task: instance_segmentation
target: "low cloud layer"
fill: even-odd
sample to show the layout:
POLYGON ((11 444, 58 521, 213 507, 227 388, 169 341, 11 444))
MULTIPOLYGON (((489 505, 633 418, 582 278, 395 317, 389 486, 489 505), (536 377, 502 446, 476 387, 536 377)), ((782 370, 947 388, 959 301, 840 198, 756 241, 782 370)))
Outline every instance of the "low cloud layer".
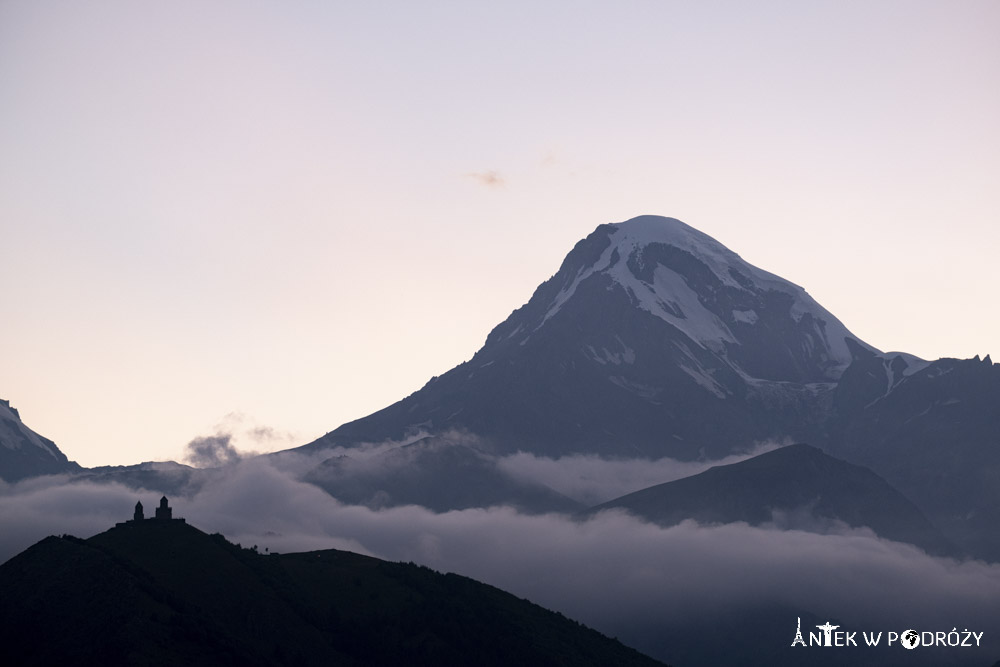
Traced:
POLYGON ((641 489, 700 473, 714 466, 735 463, 778 448, 780 444, 764 442, 749 452, 730 456, 719 460, 697 461, 680 461, 670 458, 652 459, 608 459, 593 455, 575 455, 556 458, 541 457, 522 452, 498 459, 500 469, 515 478, 549 487, 588 506, 595 505, 641 489))
MULTIPOLYGON (((619 512, 605 512, 585 522, 554 514, 527 516, 505 507, 436 513, 415 505, 381 510, 342 505, 318 488, 295 478, 315 461, 288 456, 248 459, 208 473, 214 477, 190 497, 171 498, 175 513, 206 532, 221 532, 234 541, 282 552, 339 547, 392 560, 416 561, 438 570, 458 572, 492 584, 559 611, 661 657, 682 663, 685 638, 676 629, 693 627, 715 632, 728 621, 738 626, 761 616, 760 609, 773 610, 777 645, 791 643, 796 616, 806 615, 806 623, 835 619, 858 630, 951 629, 985 630, 993 652, 965 653, 988 665, 1000 652, 994 633, 1000 619, 1000 565, 933 558, 913 547, 881 540, 866 530, 847 530, 821 535, 736 524, 708 527, 688 522, 669 528, 646 524, 619 512)), ((5 560, 48 534, 71 533, 85 538, 129 517, 136 500, 153 503, 157 495, 120 486, 71 481, 61 476, 0 485, 0 560, 5 560)), ((535 474, 553 480, 544 460, 535 474)), ((598 493, 598 485, 584 492, 598 493)))
MULTIPOLYGON (((325 460, 336 461, 336 466, 325 466, 319 475, 330 480, 349 482, 352 478, 363 477, 372 479, 414 467, 420 455, 434 451, 443 452, 454 445, 474 451, 482 464, 495 466, 497 471, 518 483, 545 487, 587 506, 592 506, 644 488, 697 474, 714 466, 732 464, 778 448, 788 443, 765 442, 759 444, 749 451, 716 460, 682 461, 670 458, 650 459, 613 459, 591 454, 548 458, 524 452, 499 456, 490 453, 489 445, 471 433, 454 430, 436 434, 426 439, 427 433, 416 433, 404 441, 391 441, 325 449, 310 455, 306 464, 313 467, 325 460)), ((297 468, 304 471, 302 454, 287 452, 288 461, 299 461, 297 468)))

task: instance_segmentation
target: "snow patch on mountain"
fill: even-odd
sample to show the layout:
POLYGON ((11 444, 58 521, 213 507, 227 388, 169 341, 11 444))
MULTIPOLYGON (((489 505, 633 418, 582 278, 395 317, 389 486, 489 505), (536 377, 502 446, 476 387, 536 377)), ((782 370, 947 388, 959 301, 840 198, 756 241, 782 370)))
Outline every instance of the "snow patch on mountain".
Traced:
POLYGON ((714 377, 709 370, 705 369, 688 347, 679 341, 674 341, 675 346, 681 351, 685 358, 687 363, 681 363, 679 367, 700 386, 707 390, 719 398, 726 398, 729 394, 725 389, 714 377))
POLYGON ((616 365, 629 364, 633 364, 636 359, 635 351, 623 342, 620 338, 616 337, 616 340, 620 346, 620 351, 616 350, 610 350, 604 346, 598 350, 590 345, 586 345, 587 355, 596 362, 602 365, 612 364, 616 365))
POLYGON ((893 352, 879 355, 886 378, 886 386, 882 395, 869 402, 866 407, 870 407, 890 394, 904 381, 915 373, 929 366, 932 363, 908 353, 893 352))
POLYGON ((608 380, 612 383, 646 400, 651 401, 659 394, 660 389, 655 387, 631 380, 625 377, 616 375, 614 376, 609 376, 608 380))
POLYGON ((620 260, 606 271, 611 277, 637 300, 639 307, 679 329, 694 341, 715 352, 722 352, 724 348, 723 342, 736 342, 736 338, 725 324, 702 304, 697 293, 690 288, 682 276, 662 266, 655 268, 653 284, 649 285, 637 278, 628 267, 626 261, 620 260))

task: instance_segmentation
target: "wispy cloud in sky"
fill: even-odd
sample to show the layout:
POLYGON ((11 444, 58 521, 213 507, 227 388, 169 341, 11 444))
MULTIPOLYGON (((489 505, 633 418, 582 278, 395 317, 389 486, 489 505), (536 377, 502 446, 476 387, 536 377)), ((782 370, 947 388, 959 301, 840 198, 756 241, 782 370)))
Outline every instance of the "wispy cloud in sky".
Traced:
POLYGON ((491 188, 503 188, 506 184, 506 180, 496 170, 485 170, 487 171, 471 172, 465 175, 486 187, 491 188))
POLYGON ((297 436, 293 433, 258 423, 256 419, 241 412, 235 411, 226 414, 213 428, 214 433, 193 438, 185 447, 183 459, 194 467, 215 467, 229 465, 249 456, 255 455, 261 451, 272 451, 297 444, 297 436), (246 441, 250 443, 254 451, 247 449, 246 441))
POLYGON ((232 436, 227 433, 220 433, 210 436, 204 436, 193 439, 186 447, 186 453, 185 460, 193 466, 198 467, 214 467, 231 464, 239 461, 242 457, 241 453, 231 444, 232 436))

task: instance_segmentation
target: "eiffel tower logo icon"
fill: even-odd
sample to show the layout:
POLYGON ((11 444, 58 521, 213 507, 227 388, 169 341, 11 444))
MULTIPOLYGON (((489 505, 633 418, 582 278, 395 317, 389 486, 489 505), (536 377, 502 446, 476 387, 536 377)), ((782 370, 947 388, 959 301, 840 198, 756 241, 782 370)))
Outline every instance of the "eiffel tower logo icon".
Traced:
POLYGON ((803 638, 801 631, 801 618, 797 617, 798 624, 796 634, 794 639, 791 645, 793 647, 800 644, 803 646, 807 646, 803 638))

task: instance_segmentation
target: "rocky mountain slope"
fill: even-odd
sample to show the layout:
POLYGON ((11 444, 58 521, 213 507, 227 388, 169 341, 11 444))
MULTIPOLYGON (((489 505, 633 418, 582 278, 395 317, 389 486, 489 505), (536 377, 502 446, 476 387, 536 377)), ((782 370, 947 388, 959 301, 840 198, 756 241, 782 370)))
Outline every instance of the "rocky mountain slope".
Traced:
POLYGON ((770 524, 782 528, 822 532, 838 529, 838 525, 870 528, 879 536, 896 541, 914 544, 933 554, 957 556, 958 552, 913 504, 872 471, 831 457, 814 447, 798 444, 781 448, 738 463, 714 467, 702 473, 638 491, 592 508, 591 513, 621 508, 640 517, 669 527, 690 518, 704 524, 744 522, 753 525, 770 524))
POLYGON ((79 466, 67 458, 52 441, 37 434, 23 423, 17 410, 11 406, 8 400, 0 399, 0 479, 10 482, 33 476, 79 470, 79 466))

